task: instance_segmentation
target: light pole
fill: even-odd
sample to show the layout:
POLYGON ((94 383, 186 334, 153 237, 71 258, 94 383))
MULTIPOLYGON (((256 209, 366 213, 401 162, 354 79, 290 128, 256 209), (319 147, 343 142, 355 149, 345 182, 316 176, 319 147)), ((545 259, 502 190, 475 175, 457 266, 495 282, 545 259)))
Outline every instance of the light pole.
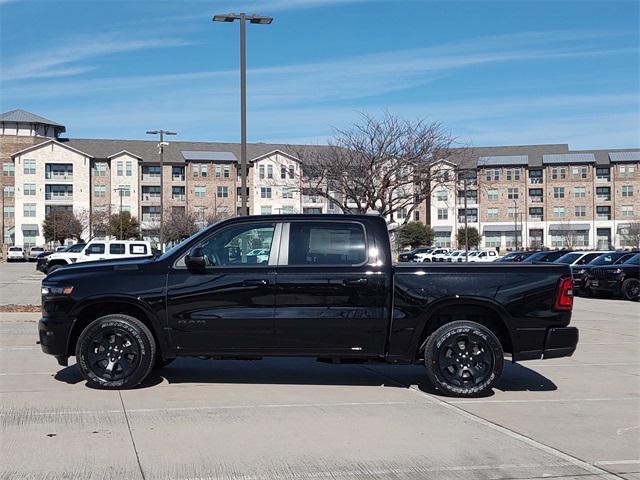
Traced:
POLYGON ((160 130, 147 131, 146 133, 152 135, 159 135, 159 144, 158 144, 160 164, 160 215, 159 238, 159 249, 163 252, 163 230, 164 204, 163 200, 164 196, 163 185, 163 155, 164 147, 168 145, 168 143, 164 141, 164 135, 177 135, 176 132, 169 131, 160 129, 160 130))
POLYGON ((514 199, 514 229, 515 243, 515 247, 514 251, 518 251, 518 226, 517 219, 518 215, 517 211, 518 211, 517 201, 518 200, 514 199))
POLYGON ((115 192, 116 190, 119 194, 120 201, 119 214, 120 232, 120 236, 119 240, 123 240, 123 230, 122 213, 122 209, 123 195, 124 191, 128 190, 128 187, 123 186, 121 185, 114 189, 115 192))
POLYGON ((230 14, 220 14, 213 17, 213 22, 233 22, 236 20, 240 20, 240 66, 241 100, 241 157, 240 161, 241 173, 241 204, 240 215, 248 215, 247 175, 247 151, 246 128, 246 20, 253 24, 271 24, 274 18, 255 15, 247 15, 244 13, 236 14, 232 13, 230 14))

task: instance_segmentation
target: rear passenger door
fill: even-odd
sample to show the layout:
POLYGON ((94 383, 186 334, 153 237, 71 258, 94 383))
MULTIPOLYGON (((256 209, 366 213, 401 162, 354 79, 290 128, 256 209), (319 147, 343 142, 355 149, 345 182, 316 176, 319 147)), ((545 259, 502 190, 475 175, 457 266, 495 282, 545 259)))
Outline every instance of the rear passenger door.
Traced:
POLYGON ((386 334, 385 303, 387 291, 384 274, 373 275, 369 263, 369 251, 373 247, 367 237, 364 225, 356 221, 324 220, 294 221, 283 225, 283 238, 276 275, 276 293, 275 326, 277 348, 289 354, 329 354, 347 355, 378 354, 383 351, 386 334))

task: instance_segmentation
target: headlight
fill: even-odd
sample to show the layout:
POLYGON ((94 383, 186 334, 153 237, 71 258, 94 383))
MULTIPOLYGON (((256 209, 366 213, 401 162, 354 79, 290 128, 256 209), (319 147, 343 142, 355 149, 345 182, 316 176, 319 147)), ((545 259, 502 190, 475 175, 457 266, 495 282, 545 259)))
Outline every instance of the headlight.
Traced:
POLYGON ((586 274, 587 270, 585 269, 579 269, 577 273, 578 275, 582 275, 586 274))
POLYGON ((62 287, 49 287, 43 286, 41 289, 41 293, 43 296, 48 295, 69 295, 73 292, 73 288, 72 286, 62 287))
POLYGON ((614 274, 618 275, 624 273, 624 270, 620 268, 619 268, 615 270, 614 274))

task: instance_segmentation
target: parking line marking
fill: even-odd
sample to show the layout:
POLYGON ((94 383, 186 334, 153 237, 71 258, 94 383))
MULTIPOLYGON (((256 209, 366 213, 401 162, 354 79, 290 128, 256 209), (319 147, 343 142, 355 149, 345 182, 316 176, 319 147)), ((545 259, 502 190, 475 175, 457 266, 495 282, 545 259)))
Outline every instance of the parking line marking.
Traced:
POLYGON ((17 346, 15 347, 0 347, 0 351, 7 351, 26 350, 40 350, 40 346, 17 346))
POLYGON ((640 366, 640 362, 630 363, 581 363, 577 363, 561 364, 529 364, 529 365, 537 368, 544 367, 577 367, 600 366, 640 366))
POLYGON ((603 398, 577 398, 555 399, 551 399, 547 398, 543 399, 513 399, 493 400, 489 399, 459 400, 448 401, 447 403, 454 404, 465 404, 488 403, 552 403, 575 402, 590 402, 613 401, 636 401, 640 400, 640 396, 634 397, 623 397, 617 398, 613 397, 603 398))
POLYGON ((618 460, 616 461, 599 461, 593 463, 596 465, 625 465, 640 464, 640 460, 618 460))
MULTIPOLYGON (((409 390, 415 394, 419 395, 427 400, 431 404, 440 406, 457 414, 463 417, 521 442, 580 468, 595 475, 600 475, 602 479, 611 480, 619 480, 620 477, 611 473, 604 469, 574 457, 562 451, 535 440, 527 436, 488 420, 482 417, 464 410, 462 407, 452 404, 424 392, 417 387, 412 385, 409 390)), ((378 372, 378 374, 397 383, 400 383, 394 378, 378 372)), ((375 371, 363 366, 363 368, 373 372, 375 371)))
POLYGON ((56 373, 50 372, 13 372, 9 373, 0 373, 0 376, 11 376, 30 375, 53 375, 56 373))

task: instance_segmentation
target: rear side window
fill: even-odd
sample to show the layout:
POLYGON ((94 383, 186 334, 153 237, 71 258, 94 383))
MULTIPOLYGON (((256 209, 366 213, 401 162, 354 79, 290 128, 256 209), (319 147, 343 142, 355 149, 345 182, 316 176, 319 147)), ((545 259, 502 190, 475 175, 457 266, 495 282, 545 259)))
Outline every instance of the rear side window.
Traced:
POLYGON ((130 244, 130 254, 140 254, 145 255, 148 253, 146 244, 130 244))
POLYGON ((112 254, 121 255, 125 254, 125 245, 121 243, 111 243, 109 247, 109 253, 112 254))
POLYGON ((86 255, 99 254, 104 254, 105 252, 105 244, 101 243, 97 243, 93 244, 90 244, 85 253, 86 255))
POLYGON ((363 263, 366 259, 365 236, 363 227, 359 224, 343 222, 324 222, 312 223, 292 222, 290 226, 288 261, 288 265, 358 265, 363 263))

